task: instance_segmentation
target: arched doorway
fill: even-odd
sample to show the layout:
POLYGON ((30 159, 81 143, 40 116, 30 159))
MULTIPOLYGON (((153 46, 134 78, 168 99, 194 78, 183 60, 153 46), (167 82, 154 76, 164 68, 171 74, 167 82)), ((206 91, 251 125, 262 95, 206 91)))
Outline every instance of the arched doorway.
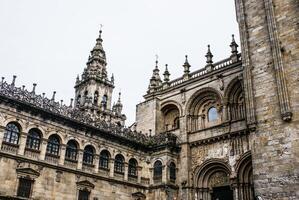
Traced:
POLYGON ((195 177, 195 199, 198 200, 233 200, 233 192, 230 186, 230 176, 231 172, 230 168, 226 163, 219 159, 211 159, 206 161, 196 170, 195 177))
POLYGON ((238 199, 254 200, 254 189, 252 171, 252 160, 251 153, 248 151, 241 157, 236 165, 237 177, 237 193, 238 199))

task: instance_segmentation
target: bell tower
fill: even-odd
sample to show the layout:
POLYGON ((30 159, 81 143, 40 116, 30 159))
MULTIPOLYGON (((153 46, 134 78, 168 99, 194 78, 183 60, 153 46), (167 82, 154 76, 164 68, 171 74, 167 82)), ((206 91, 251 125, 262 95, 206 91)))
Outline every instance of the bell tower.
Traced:
POLYGON ((78 75, 75 86, 75 103, 77 107, 84 108, 92 108, 96 110, 102 110, 111 109, 111 102, 112 94, 114 86, 114 80, 113 75, 110 80, 108 79, 106 65, 107 67, 106 55, 102 45, 103 41, 101 37, 102 32, 100 29, 99 36, 96 40, 96 44, 92 50, 91 49, 90 55, 88 59, 87 65, 83 72, 81 76, 81 81, 78 75))
MULTIPOLYGON (((87 62, 81 77, 77 76, 75 86, 75 107, 79 109, 89 111, 89 112, 104 116, 106 119, 109 115, 109 120, 114 119, 118 122, 119 120, 123 124, 126 117, 121 113, 122 109, 118 109, 111 107, 112 99, 112 95, 114 87, 114 78, 113 73, 110 79, 108 78, 107 67, 106 54, 103 48, 102 30, 99 31, 99 36, 96 40, 96 43, 94 47, 91 51, 87 62)), ((119 106, 121 100, 119 99, 116 105, 119 106)))

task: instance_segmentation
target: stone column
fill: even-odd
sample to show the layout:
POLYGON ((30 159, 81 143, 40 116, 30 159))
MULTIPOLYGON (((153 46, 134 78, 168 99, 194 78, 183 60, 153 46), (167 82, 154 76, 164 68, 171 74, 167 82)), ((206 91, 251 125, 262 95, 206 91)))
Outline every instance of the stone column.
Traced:
POLYGON ((81 170, 82 169, 83 157, 83 150, 79 149, 81 150, 78 150, 78 158, 77 169, 81 170))
POLYGON ((238 191, 238 184, 237 183, 233 183, 231 186, 233 191, 233 199, 235 200, 239 200, 238 191))
POLYGON ((99 155, 94 155, 94 172, 97 173, 98 173, 99 167, 99 155))
POLYGON ((1 126, 0 127, 0 149, 1 149, 4 135, 5 129, 5 127, 1 126))
POLYGON ((46 151, 47 147, 47 140, 46 139, 42 139, 41 142, 41 147, 40 145, 41 150, 39 158, 39 160, 45 160, 46 151))
POLYGON ((128 181, 128 164, 126 161, 124 164, 124 180, 127 181, 128 181))
POLYGON ((60 146, 60 152, 59 165, 64 165, 65 157, 66 149, 66 145, 62 144, 60 146))
POLYGON ((114 177, 114 159, 110 158, 109 162, 110 170, 109 176, 112 177, 114 177))
POLYGON ((137 182, 140 183, 141 183, 142 171, 142 167, 138 166, 137 169, 137 174, 138 178, 137 176, 137 182))
POLYGON ((150 185, 153 185, 154 184, 153 173, 153 168, 149 168, 150 175, 149 179, 150 177, 150 185))
POLYGON ((19 142, 18 156, 19 155, 24 155, 25 148, 26 144, 27 134, 25 133, 20 133, 19 142))
POLYGON ((167 181, 167 171, 166 173, 167 169, 166 171, 167 168, 165 164, 163 167, 162 165, 162 183, 166 183, 167 181))

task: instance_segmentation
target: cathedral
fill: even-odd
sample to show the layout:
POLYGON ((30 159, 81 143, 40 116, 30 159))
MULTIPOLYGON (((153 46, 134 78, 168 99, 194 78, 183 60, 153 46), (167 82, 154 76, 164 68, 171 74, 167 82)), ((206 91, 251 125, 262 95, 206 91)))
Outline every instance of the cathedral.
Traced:
POLYGON ((106 53, 103 47, 102 31, 100 31, 82 74, 76 78, 74 96, 69 105, 55 99, 55 91, 51 98, 36 93, 36 84, 30 89, 16 85, 16 75, 8 83, 4 77, 0 83, 0 183, 0 199, 33 200, 234 200, 299 200, 299 17, 299 5, 297 0, 235 0, 236 14, 241 42, 238 46, 233 35, 230 44, 226 44, 231 53, 225 58, 219 61, 213 61, 213 48, 208 45, 205 66, 192 66, 187 56, 182 58, 180 78, 171 79, 167 66, 161 66, 157 60, 153 65, 153 69, 143 101, 136 106, 136 120, 130 127, 125 124, 126 116, 122 110, 123 106, 120 92, 116 102, 111 102, 114 86, 114 76, 108 77, 109 66, 106 61, 106 53))

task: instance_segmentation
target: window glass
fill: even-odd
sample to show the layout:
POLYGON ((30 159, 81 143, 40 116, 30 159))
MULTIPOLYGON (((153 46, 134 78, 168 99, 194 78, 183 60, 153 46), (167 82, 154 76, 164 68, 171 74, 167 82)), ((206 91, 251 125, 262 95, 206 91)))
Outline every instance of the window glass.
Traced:
POLYGON ((51 135, 48 140, 47 149, 47 154, 57 155, 58 157, 59 153, 60 144, 58 136, 54 135, 51 135))
POLYGON ((118 155, 115 157, 114 170, 115 172, 119 172, 123 173, 124 169, 124 159, 122 155, 118 155))
POLYGON ((134 159, 130 159, 129 161, 128 170, 128 174, 132 176, 137 176, 137 161, 134 159))
POLYGON ((9 123, 6 127, 3 140, 5 142, 13 144, 18 144, 19 136, 20 131, 17 125, 13 123, 9 123))
POLYGON ((214 121, 218 119, 218 113, 216 108, 215 107, 211 107, 208 112, 208 120, 210 121, 214 121))
POLYGON ((28 134, 26 142, 26 147, 30 149, 39 150, 40 146, 41 136, 40 131, 37 129, 31 129, 28 134))
POLYGON ((100 167, 108 169, 109 159, 109 153, 105 150, 101 152, 100 155, 100 167))
POLYGON ((84 150, 83 159, 83 163, 92 165, 93 163, 94 152, 93 147, 89 145, 90 146, 86 146, 84 150))
POLYGON ((83 190, 79 190, 78 200, 89 200, 89 198, 90 192, 88 191, 83 190))
POLYGON ((22 197, 29 198, 30 196, 32 184, 32 180, 21 178, 20 177, 19 182, 17 193, 17 196, 22 197))
POLYGON ((67 143, 66 152, 66 156, 65 156, 67 159, 74 160, 74 161, 77 160, 77 145, 75 141, 72 140, 67 143))

